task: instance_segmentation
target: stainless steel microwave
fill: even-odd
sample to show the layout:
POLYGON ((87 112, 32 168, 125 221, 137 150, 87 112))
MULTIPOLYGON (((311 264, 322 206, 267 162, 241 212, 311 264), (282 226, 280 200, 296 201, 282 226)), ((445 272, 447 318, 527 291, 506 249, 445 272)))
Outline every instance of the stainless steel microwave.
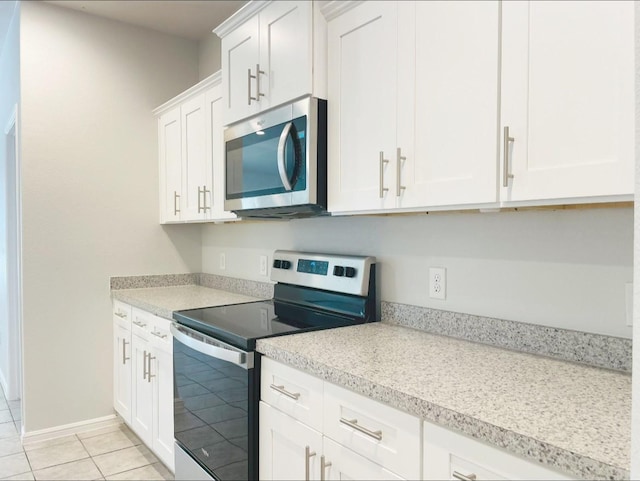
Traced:
POLYGON ((225 161, 226 173, 225 210, 233 211, 240 217, 285 218, 305 217, 326 214, 327 196, 327 101, 310 96, 230 126, 225 131, 225 161))

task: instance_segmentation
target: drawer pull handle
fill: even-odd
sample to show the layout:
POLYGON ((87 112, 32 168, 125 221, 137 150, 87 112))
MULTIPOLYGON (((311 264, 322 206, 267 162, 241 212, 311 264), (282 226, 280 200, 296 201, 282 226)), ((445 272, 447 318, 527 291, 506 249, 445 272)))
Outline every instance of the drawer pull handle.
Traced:
POLYGON ((317 455, 315 451, 311 452, 310 447, 307 445, 305 448, 305 481, 309 481, 310 479, 310 458, 317 455))
POLYGON ((120 318, 125 319, 127 318, 127 314, 125 313, 120 312, 116 312, 115 315, 120 318))
POLYGON ((162 339, 166 339, 167 338, 167 334, 162 334, 158 332, 154 331, 150 333, 151 334, 162 339))
POLYGON ((476 481, 477 477, 475 473, 473 473, 466 475, 460 473, 456 471, 453 471, 452 476, 456 479, 462 481, 476 481))
POLYGON ((284 389, 284 385, 279 386, 271 383, 270 388, 286 396, 295 400, 298 400, 300 396, 300 393, 293 393, 289 392, 284 389))
POLYGON ((382 440, 382 430, 372 431, 358 424, 356 419, 349 420, 344 418, 340 418, 340 422, 377 440, 380 441, 382 440))
POLYGON ((146 327, 146 324, 139 321, 133 321, 133 325, 134 324, 139 327, 143 328, 146 327))

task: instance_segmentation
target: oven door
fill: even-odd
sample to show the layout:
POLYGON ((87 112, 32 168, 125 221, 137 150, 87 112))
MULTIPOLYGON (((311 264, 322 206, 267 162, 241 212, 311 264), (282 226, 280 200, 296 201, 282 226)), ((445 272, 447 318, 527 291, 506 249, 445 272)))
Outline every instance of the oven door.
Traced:
POLYGON ((190 480, 196 464, 213 478, 220 481, 256 479, 257 471, 257 407, 259 390, 253 352, 246 352, 174 322, 170 328, 174 338, 174 435, 176 443, 187 456, 183 456, 175 468, 175 480, 190 480))

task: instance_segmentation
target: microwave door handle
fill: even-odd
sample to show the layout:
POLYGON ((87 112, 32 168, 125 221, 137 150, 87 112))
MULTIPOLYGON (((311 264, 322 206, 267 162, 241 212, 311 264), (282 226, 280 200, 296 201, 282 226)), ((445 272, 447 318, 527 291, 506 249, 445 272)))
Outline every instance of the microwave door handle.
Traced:
POLYGON ((281 180, 284 187, 286 191, 292 191, 292 186, 287 175, 286 169, 285 156, 285 150, 287 137, 289 137, 292 126, 292 122, 288 122, 285 126, 280 136, 278 146, 278 159, 278 169, 281 180))

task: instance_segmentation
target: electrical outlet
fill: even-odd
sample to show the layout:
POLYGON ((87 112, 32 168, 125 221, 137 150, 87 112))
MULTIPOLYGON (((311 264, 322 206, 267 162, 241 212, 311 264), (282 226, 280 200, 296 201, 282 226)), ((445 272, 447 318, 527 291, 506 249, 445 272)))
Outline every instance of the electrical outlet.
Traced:
POLYGON ((439 299, 443 300, 446 299, 446 269, 437 267, 429 267, 429 298, 439 299))
POLYGON ((259 259, 259 271, 260 275, 265 276, 269 275, 268 274, 268 256, 262 255, 259 259))
POLYGON ((225 270, 226 268, 226 257, 225 253, 220 253, 219 262, 219 267, 221 270, 225 270))
POLYGON ((633 283, 625 283, 625 291, 626 323, 627 326, 633 326, 633 283))

